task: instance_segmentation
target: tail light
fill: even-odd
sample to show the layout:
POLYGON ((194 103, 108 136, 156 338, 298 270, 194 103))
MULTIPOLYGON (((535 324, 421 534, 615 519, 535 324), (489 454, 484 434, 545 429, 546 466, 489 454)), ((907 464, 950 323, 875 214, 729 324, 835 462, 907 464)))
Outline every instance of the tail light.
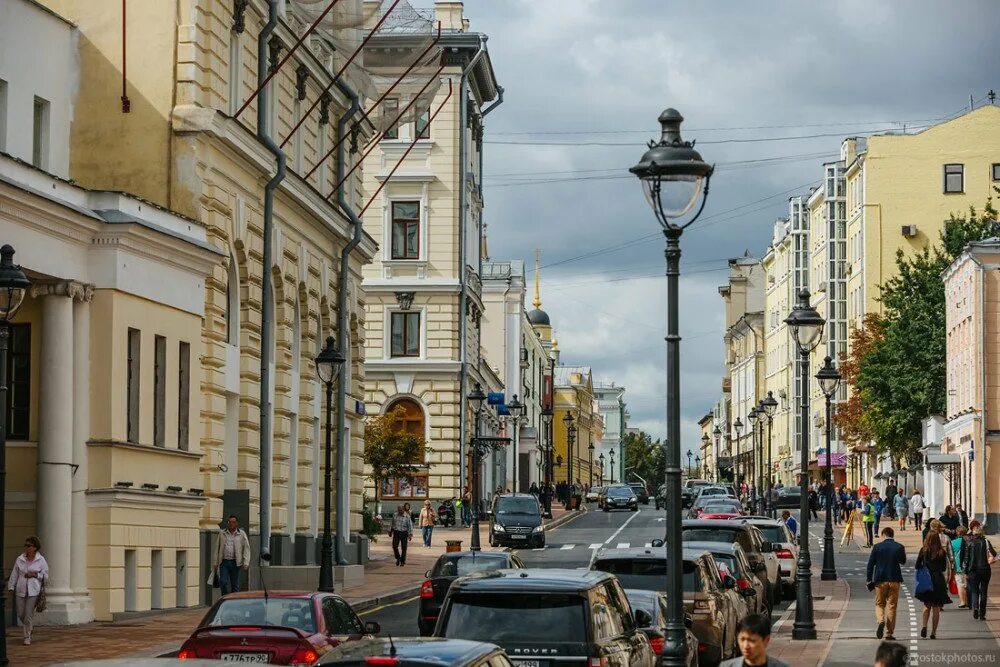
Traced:
POLYGON ((365 663, 369 665, 384 667, 398 665, 399 661, 397 657, 383 656, 370 656, 365 658, 365 663))
POLYGON ((740 590, 745 590, 750 588, 750 582, 745 579, 737 579, 737 588, 740 590))
POLYGON ((191 649, 183 649, 178 652, 177 658, 181 660, 192 659, 196 659, 197 657, 195 651, 191 649))
POLYGON ((588 667, 607 667, 607 659, 604 655, 599 657, 590 657, 588 661, 588 667))
POLYGON ((296 649, 289 662, 290 665, 311 665, 318 660, 319 656, 317 652, 311 647, 296 649))
POLYGON ((422 583, 420 590, 420 598, 434 598, 433 583, 429 578, 422 583))
POLYGON ((784 559, 793 559, 793 555, 791 551, 785 548, 782 548, 775 551, 777 558, 784 559))
POLYGON ((698 647, 698 651, 699 653, 703 653, 707 651, 708 646, 704 643, 699 642, 698 647))
POLYGON ((651 639, 650 638, 650 642, 652 649, 656 655, 661 655, 664 645, 664 637, 655 637, 651 639))

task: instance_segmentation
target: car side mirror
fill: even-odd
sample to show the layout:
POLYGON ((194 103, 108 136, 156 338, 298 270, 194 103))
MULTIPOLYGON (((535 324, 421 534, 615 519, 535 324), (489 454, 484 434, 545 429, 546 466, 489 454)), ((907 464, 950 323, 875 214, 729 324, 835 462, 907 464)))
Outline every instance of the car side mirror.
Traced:
POLYGON ((432 576, 432 569, 431 571, 430 569, 425 572, 425 578, 426 578, 430 579, 432 576))
POLYGON ((728 574, 723 576, 723 584, 726 589, 732 589, 736 587, 737 583, 735 578, 728 574))
POLYGON ((658 547, 663 547, 664 545, 664 540, 660 539, 655 539, 651 541, 651 547, 657 548, 658 547))
POLYGON ((369 621, 364 623, 364 628, 365 634, 377 634, 381 632, 381 627, 379 623, 373 621, 369 621))
POLYGON ((757 592, 754 588, 750 587, 740 591, 741 595, 746 598, 750 598, 751 597, 756 596, 757 592))
POLYGON ((769 553, 774 551, 773 543, 765 541, 766 542, 762 542, 760 549, 762 553, 769 553))
POLYGON ((636 609, 634 615, 637 627, 641 628, 650 627, 653 620, 651 614, 643 609, 636 609))

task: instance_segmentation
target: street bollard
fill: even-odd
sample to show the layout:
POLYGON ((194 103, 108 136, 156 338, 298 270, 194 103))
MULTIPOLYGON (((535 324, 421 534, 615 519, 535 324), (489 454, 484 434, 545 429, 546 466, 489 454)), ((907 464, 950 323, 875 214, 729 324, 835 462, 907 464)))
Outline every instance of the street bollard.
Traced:
POLYGON ((462 540, 446 540, 446 552, 457 552, 461 551, 462 540))

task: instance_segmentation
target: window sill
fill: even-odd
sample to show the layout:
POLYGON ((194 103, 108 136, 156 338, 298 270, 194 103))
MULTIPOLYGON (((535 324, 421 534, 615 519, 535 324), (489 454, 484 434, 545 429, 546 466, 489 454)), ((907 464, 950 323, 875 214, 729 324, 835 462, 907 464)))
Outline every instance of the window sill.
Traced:
POLYGON ((91 440, 86 443, 91 447, 110 447, 130 449, 150 453, 162 454, 197 460, 201 458, 201 452, 148 445, 126 441, 108 440, 91 440))

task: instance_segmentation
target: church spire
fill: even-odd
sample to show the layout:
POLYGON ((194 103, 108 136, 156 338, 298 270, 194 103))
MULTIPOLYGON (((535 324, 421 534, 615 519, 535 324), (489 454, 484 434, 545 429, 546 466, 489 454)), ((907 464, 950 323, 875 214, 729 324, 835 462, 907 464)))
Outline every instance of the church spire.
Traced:
POLYGON ((535 293, 533 303, 533 305, 536 310, 540 309, 541 305, 539 286, 539 270, 540 250, 536 248, 535 253, 535 293))

